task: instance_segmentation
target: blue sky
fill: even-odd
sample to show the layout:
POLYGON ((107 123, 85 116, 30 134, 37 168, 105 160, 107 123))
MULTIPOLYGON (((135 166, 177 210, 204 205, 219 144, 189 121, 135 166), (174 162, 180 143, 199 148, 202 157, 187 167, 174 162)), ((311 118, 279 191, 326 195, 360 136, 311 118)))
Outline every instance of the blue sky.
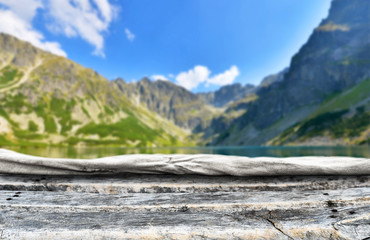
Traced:
POLYGON ((145 76, 155 79, 164 78, 185 87, 194 92, 215 90, 222 85, 238 82, 244 84, 248 83, 257 84, 267 75, 278 72, 289 65, 291 58, 307 40, 313 30, 328 13, 330 0, 188 0, 184 1, 166 0, 0 0, 0 31, 12 34, 48 51, 65 56, 85 66, 93 69, 109 79, 120 77, 129 82, 138 80, 145 76))

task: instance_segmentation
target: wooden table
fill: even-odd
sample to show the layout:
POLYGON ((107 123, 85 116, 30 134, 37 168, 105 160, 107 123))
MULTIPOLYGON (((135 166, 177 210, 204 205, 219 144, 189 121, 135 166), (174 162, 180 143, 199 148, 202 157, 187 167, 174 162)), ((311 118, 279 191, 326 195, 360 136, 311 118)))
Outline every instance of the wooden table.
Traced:
POLYGON ((50 176, 10 175, 0 175, 0 239, 221 239, 368 239, 370 235, 370 176, 310 176, 280 177, 235 177, 231 176, 159 175, 126 174, 114 176, 70 176, 66 177, 50 176))

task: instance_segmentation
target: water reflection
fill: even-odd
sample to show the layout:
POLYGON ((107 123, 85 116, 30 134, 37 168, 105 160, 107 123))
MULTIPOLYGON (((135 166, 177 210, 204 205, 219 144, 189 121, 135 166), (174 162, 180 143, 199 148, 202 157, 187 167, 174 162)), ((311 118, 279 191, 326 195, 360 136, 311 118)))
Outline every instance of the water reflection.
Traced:
POLYGON ((58 158, 87 158, 85 159, 127 154, 210 154, 235 155, 241 156, 256 157, 264 156, 279 157, 304 156, 346 156, 370 158, 370 148, 366 146, 338 147, 290 147, 242 146, 238 146, 236 147, 185 147, 149 148, 138 148, 100 147, 86 147, 82 148, 68 147, 27 148, 9 148, 12 150, 23 153, 39 156, 58 158))

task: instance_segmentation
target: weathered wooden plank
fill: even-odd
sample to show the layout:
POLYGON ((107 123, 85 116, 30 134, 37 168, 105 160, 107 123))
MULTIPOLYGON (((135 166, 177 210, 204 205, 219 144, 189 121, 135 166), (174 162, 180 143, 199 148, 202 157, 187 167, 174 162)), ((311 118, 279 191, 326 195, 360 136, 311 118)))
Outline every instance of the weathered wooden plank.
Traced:
POLYGON ((262 177, 211 176, 189 175, 139 175, 127 174, 113 177, 103 176, 83 177, 85 176, 43 176, 21 175, 0 175, 0 190, 31 191, 68 191, 100 193, 177 193, 185 192, 190 193, 215 192, 233 192, 256 191, 275 191, 304 190, 329 190, 360 187, 370 187, 370 176, 316 176, 262 177))
POLYGON ((159 175, 124 175, 112 177, 95 176, 91 177, 72 176, 65 177, 13 175, 0 175, 0 227, 3 239, 206 239, 364 239, 370 235, 370 176, 272 177, 226 177, 159 175))
POLYGON ((216 239, 225 235, 222 230, 230 236, 241 237, 248 239, 289 239, 277 232, 278 228, 293 239, 348 239, 347 237, 354 239, 363 239, 370 235, 369 229, 370 219, 368 206, 359 206, 344 207, 338 206, 326 209, 318 208, 278 209, 267 211, 257 211, 246 208, 242 210, 223 209, 225 211, 206 211, 194 212, 190 209, 171 212, 172 211, 108 211, 104 208, 87 211, 80 211, 76 208, 72 211, 57 211, 53 208, 35 208, 26 206, 17 208, 7 207, 1 208, 1 226, 3 233, 11 239, 18 239, 20 233, 30 237, 38 236, 38 239, 46 239, 40 236, 63 234, 59 237, 77 237, 81 239, 89 239, 90 235, 83 236, 87 230, 95 230, 97 235, 103 238, 107 232, 114 231, 118 236, 124 236, 128 233, 137 238, 142 237, 140 231, 157 233, 163 238, 171 233, 175 239, 182 236, 192 237, 211 234, 216 239), (261 233, 260 238, 255 237, 257 232, 261 233), (76 235, 70 235, 69 231, 76 235))
MULTIPOLYGON (((196 211, 192 208, 182 208, 175 211, 168 211, 164 209, 160 211, 110 211, 104 206, 92 209, 70 208, 58 209, 47 205, 35 207, 29 206, 1 206, 1 226, 10 237, 15 236, 17 232, 39 235, 41 231, 45 234, 56 233, 65 233, 69 231, 76 233, 75 238, 88 230, 100 229, 102 236, 108 231, 114 231, 118 234, 137 232, 138 230, 160 232, 164 230, 162 237, 169 233, 176 234, 170 228, 174 228, 183 234, 185 229, 191 229, 191 233, 201 234, 212 229, 219 232, 223 229, 230 234, 238 233, 238 236, 248 235, 252 237, 252 232, 260 232, 266 234, 263 239, 285 239, 284 236, 277 237, 276 228, 279 228, 294 239, 316 239, 319 235, 322 239, 329 237, 329 233, 338 236, 331 239, 344 239, 350 235, 363 240, 370 232, 368 227, 370 223, 369 205, 361 206, 347 206, 334 203, 320 208, 304 207, 292 209, 283 208, 270 210, 266 209, 260 210, 246 208, 242 209, 236 209, 222 208, 204 211, 196 211), (340 229, 346 230, 343 234, 340 229)), ((88 239, 87 235, 81 239, 88 239)))
POLYGON ((46 158, 26 155, 3 149, 0 149, 0 173, 48 175, 105 174, 131 173, 170 174, 190 174, 213 175, 251 176, 322 175, 370 175, 370 163, 369 159, 362 158, 342 157, 301 157, 281 158, 261 157, 253 158, 236 156, 214 155, 187 155, 183 154, 165 155, 160 154, 148 155, 142 154, 117 156, 86 160, 78 159, 60 159, 46 158))
POLYGON ((132 155, 90 160, 50 159, 22 155, 4 150, 0 150, 0 173, 21 173, 22 175, 0 174, 0 239, 216 239, 365 239, 370 237, 370 159, 346 158, 319 158, 315 157, 293 158, 249 158, 226 156, 200 155, 132 155), (158 174, 133 174, 131 173, 153 173, 158 174))
POLYGON ((258 210, 316 208, 326 208, 329 204, 344 206, 352 206, 350 205, 363 206, 370 205, 370 188, 353 188, 355 189, 335 190, 320 190, 304 192, 300 191, 291 192, 287 191, 276 192, 272 191, 254 192, 202 193, 171 193, 153 194, 149 193, 145 194, 138 193, 122 194, 107 194, 64 192, 26 192, 0 191, 0 207, 5 207, 9 206, 13 208, 23 207, 59 209, 65 211, 72 209, 71 211, 92 211, 102 209, 112 212, 119 211, 177 211, 185 206, 193 212, 204 211, 218 211, 236 209, 241 209, 258 210))

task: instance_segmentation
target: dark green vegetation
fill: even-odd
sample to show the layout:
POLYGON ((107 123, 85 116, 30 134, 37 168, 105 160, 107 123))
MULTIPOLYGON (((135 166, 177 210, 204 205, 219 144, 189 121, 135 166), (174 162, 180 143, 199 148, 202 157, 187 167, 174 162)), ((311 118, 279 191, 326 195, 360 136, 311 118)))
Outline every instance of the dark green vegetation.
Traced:
MULTIPOLYGON (((42 134, 38 134, 39 126, 33 120, 29 120, 27 129, 22 130, 16 122, 12 121, 13 125, 12 130, 15 137, 26 141, 41 140, 51 134, 57 134, 65 137, 65 140, 56 144, 62 144, 73 145, 78 143, 93 144, 93 145, 100 144, 123 145, 132 146, 153 146, 153 144, 167 145, 175 145, 179 144, 174 137, 169 136, 165 131, 158 129, 153 129, 142 122, 126 108, 127 116, 117 122, 111 123, 107 123, 103 121, 100 123, 91 122, 84 125, 79 121, 73 119, 72 114, 78 102, 74 99, 68 101, 53 96, 50 98, 39 98, 35 106, 27 103, 27 99, 23 94, 18 94, 14 96, 7 96, 8 101, 0 109, 0 115, 9 120, 11 119, 6 112, 12 112, 16 114, 27 114, 34 113, 43 120, 42 124, 45 130, 42 134), (73 126, 77 126, 76 130, 73 135, 69 134, 73 126), (100 136, 98 139, 88 137, 94 135, 100 136), (167 140, 161 139, 164 135, 167 140)), ((114 110, 107 106, 104 106, 105 114, 111 116, 115 114, 114 110)), ((86 108, 81 108, 86 117, 91 117, 86 108)), ((12 141, 8 141, 3 137, 0 143, 7 145, 12 141)), ((104 113, 99 113, 99 119, 104 119, 104 113)), ((32 141, 28 143, 32 146, 32 141)))
POLYGON ((28 126, 28 130, 32 132, 37 132, 38 130, 38 125, 36 125, 36 123, 31 120, 30 119, 28 126))
MULTIPOLYGON (((332 136, 335 137, 354 137, 359 136, 359 135, 370 127, 370 112, 366 112, 364 111, 365 107, 363 106, 358 108, 356 113, 353 117, 345 118, 340 119, 337 123, 333 124, 333 126, 330 126, 329 130, 332 136)), ((368 138, 367 141, 369 140, 368 138)))
POLYGON ((323 135, 323 134, 327 129, 332 133, 335 135, 341 135, 337 133, 338 130, 336 126, 342 121, 342 116, 347 113, 348 113, 348 110, 342 110, 344 111, 330 112, 322 114, 321 114, 316 117, 306 121, 299 128, 297 132, 298 137, 306 136, 307 137, 311 137, 319 135, 323 135))
POLYGON ((18 80, 22 77, 23 73, 21 72, 16 68, 8 65, 9 66, 4 67, 0 72, 0 86, 2 85, 6 85, 14 81, 18 80))
POLYGON ((66 134, 66 132, 71 130, 73 125, 75 124, 79 124, 81 122, 74 120, 72 120, 72 110, 76 103, 73 99, 71 101, 67 102, 65 100, 53 97, 52 98, 50 102, 50 112, 59 119, 59 124, 61 125, 61 129, 60 133, 62 134, 66 134))
POLYGON ((326 100, 320 105, 312 115, 305 120, 294 125, 286 130, 273 140, 273 144, 285 144, 297 142, 303 142, 317 136, 326 136, 330 139, 342 139, 348 144, 367 144, 369 141, 369 137, 366 133, 370 127, 370 99, 369 95, 370 83, 370 79, 365 79, 364 81, 352 88, 339 93, 334 93, 328 96, 326 100))
POLYGON ((156 137, 160 134, 157 130, 154 130, 143 124, 139 120, 132 116, 130 116, 116 123, 112 124, 105 124, 103 123, 99 124, 91 123, 79 129, 76 133, 77 135, 81 134, 86 135, 92 135, 96 134, 103 139, 109 136, 117 137, 117 140, 110 140, 111 143, 126 143, 128 140, 133 142, 140 141, 136 146, 148 146, 147 142, 155 142, 156 137), (131 126, 128 129, 127 126, 131 126))
MULTIPOLYGON (((286 130, 275 140, 274 144, 285 144, 291 142, 300 142, 318 136, 327 136, 333 139, 343 138, 344 139, 350 139, 358 137, 370 127, 370 113, 365 111, 365 107, 361 106, 356 109, 356 113, 354 115, 346 117, 343 115, 349 114, 349 110, 345 110, 334 112, 330 112, 321 114, 300 124, 297 124, 286 130)), ((369 142, 369 138, 357 140, 356 144, 364 144, 369 142)))
POLYGON ((43 136, 39 134, 33 133, 32 131, 22 130, 14 129, 16 130, 13 130, 14 135, 18 138, 20 139, 29 140, 33 140, 31 139, 36 140, 34 139, 40 140, 44 137, 43 136))

